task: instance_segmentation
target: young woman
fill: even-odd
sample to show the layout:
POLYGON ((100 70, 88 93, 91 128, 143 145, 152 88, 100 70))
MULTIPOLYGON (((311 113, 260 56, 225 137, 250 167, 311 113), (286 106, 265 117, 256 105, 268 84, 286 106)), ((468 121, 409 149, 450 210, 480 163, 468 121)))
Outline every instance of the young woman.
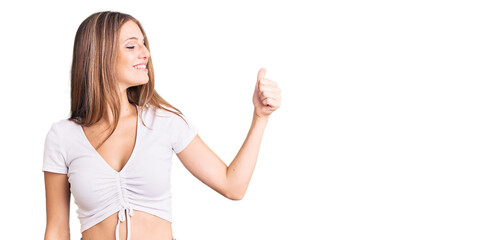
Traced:
POLYGON ((271 113, 280 107, 280 90, 274 81, 264 78, 265 70, 260 68, 253 96, 254 112, 251 126, 243 145, 231 164, 227 166, 200 138, 194 125, 177 109, 161 98, 154 89, 154 74, 147 38, 141 24, 130 15, 110 11, 94 13, 82 22, 75 37, 71 77, 71 117, 53 123, 46 137, 44 151, 43 167, 45 183, 47 222, 45 236, 46 240, 70 239, 69 207, 70 193, 74 197, 81 226, 82 240, 104 240, 121 239, 140 240, 173 239, 171 224, 171 207, 170 174, 173 151, 188 170, 198 179, 227 198, 237 200, 243 198, 254 170, 263 133, 271 113))

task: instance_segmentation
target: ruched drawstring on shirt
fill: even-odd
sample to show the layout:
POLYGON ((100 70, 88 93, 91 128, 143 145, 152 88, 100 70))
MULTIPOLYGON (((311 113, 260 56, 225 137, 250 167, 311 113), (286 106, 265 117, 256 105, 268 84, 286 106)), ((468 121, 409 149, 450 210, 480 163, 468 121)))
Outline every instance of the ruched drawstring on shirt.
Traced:
POLYGON ((125 221, 126 219, 127 221, 127 240, 130 240, 131 231, 130 224, 130 216, 133 216, 134 211, 133 210, 129 203, 129 200, 126 188, 126 181, 123 177, 121 172, 118 172, 116 176, 117 182, 117 190, 119 194, 119 199, 122 206, 122 207, 119 212, 118 217, 119 218, 118 223, 116 229, 116 240, 120 240, 119 237, 119 227, 120 223, 125 221))
POLYGON ((125 221, 126 219, 127 221, 127 240, 130 240, 131 231, 130 230, 130 216, 134 216, 133 215, 134 212, 132 208, 123 208, 119 211, 118 218, 119 218, 118 223, 116 229, 116 240, 120 240, 119 235, 119 229, 120 223, 125 221), (126 211, 126 215, 125 213, 126 211))

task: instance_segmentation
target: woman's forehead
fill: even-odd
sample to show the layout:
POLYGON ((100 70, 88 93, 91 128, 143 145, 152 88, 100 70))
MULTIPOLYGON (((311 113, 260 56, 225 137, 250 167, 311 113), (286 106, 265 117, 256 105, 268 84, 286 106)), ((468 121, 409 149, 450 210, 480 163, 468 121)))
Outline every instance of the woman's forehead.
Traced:
POLYGON ((133 39, 143 41, 143 35, 140 29, 136 23, 132 21, 126 21, 128 22, 124 23, 120 30, 119 40, 122 43, 128 40, 133 39))

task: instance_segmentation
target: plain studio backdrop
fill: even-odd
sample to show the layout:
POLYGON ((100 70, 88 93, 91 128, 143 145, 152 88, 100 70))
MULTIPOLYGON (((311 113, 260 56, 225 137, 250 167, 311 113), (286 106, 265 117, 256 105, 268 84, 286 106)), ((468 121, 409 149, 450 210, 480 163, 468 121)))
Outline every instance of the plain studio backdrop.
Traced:
MULTIPOLYGON (((225 163, 230 164, 244 141, 251 123, 253 111, 252 97, 259 68, 267 68, 266 77, 277 82, 282 91, 282 106, 271 115, 264 134, 255 171, 244 199, 239 201, 228 200, 193 177, 174 156, 172 175, 174 236, 179 240, 214 239, 464 239, 503 239, 503 209, 503 93, 503 22, 502 7, 495 1, 385 1, 167 1, 86 1, 82 3, 41 1, 3 3, 0 11, 1 33, 1 133, 2 171, 0 175, 2 216, 0 231, 3 239, 42 239, 45 229, 45 197, 42 164, 44 139, 52 123, 70 116, 70 70, 74 37, 79 24, 94 12, 108 10, 130 13, 143 24, 150 42, 157 90, 165 99, 183 112, 199 130, 200 137, 225 163)), ((72 195, 70 222, 72 239, 80 239, 79 224, 72 195)))

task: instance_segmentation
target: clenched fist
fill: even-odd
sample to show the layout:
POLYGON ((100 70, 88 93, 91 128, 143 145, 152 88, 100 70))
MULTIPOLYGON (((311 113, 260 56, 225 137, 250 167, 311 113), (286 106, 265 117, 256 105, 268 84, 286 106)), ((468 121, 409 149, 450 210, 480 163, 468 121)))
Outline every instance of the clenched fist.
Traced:
POLYGON ((266 72, 266 68, 261 68, 258 73, 257 80, 253 97, 253 103, 255 107, 254 112, 258 117, 268 117, 274 111, 280 107, 281 99, 281 91, 276 82, 271 80, 264 77, 266 72))

